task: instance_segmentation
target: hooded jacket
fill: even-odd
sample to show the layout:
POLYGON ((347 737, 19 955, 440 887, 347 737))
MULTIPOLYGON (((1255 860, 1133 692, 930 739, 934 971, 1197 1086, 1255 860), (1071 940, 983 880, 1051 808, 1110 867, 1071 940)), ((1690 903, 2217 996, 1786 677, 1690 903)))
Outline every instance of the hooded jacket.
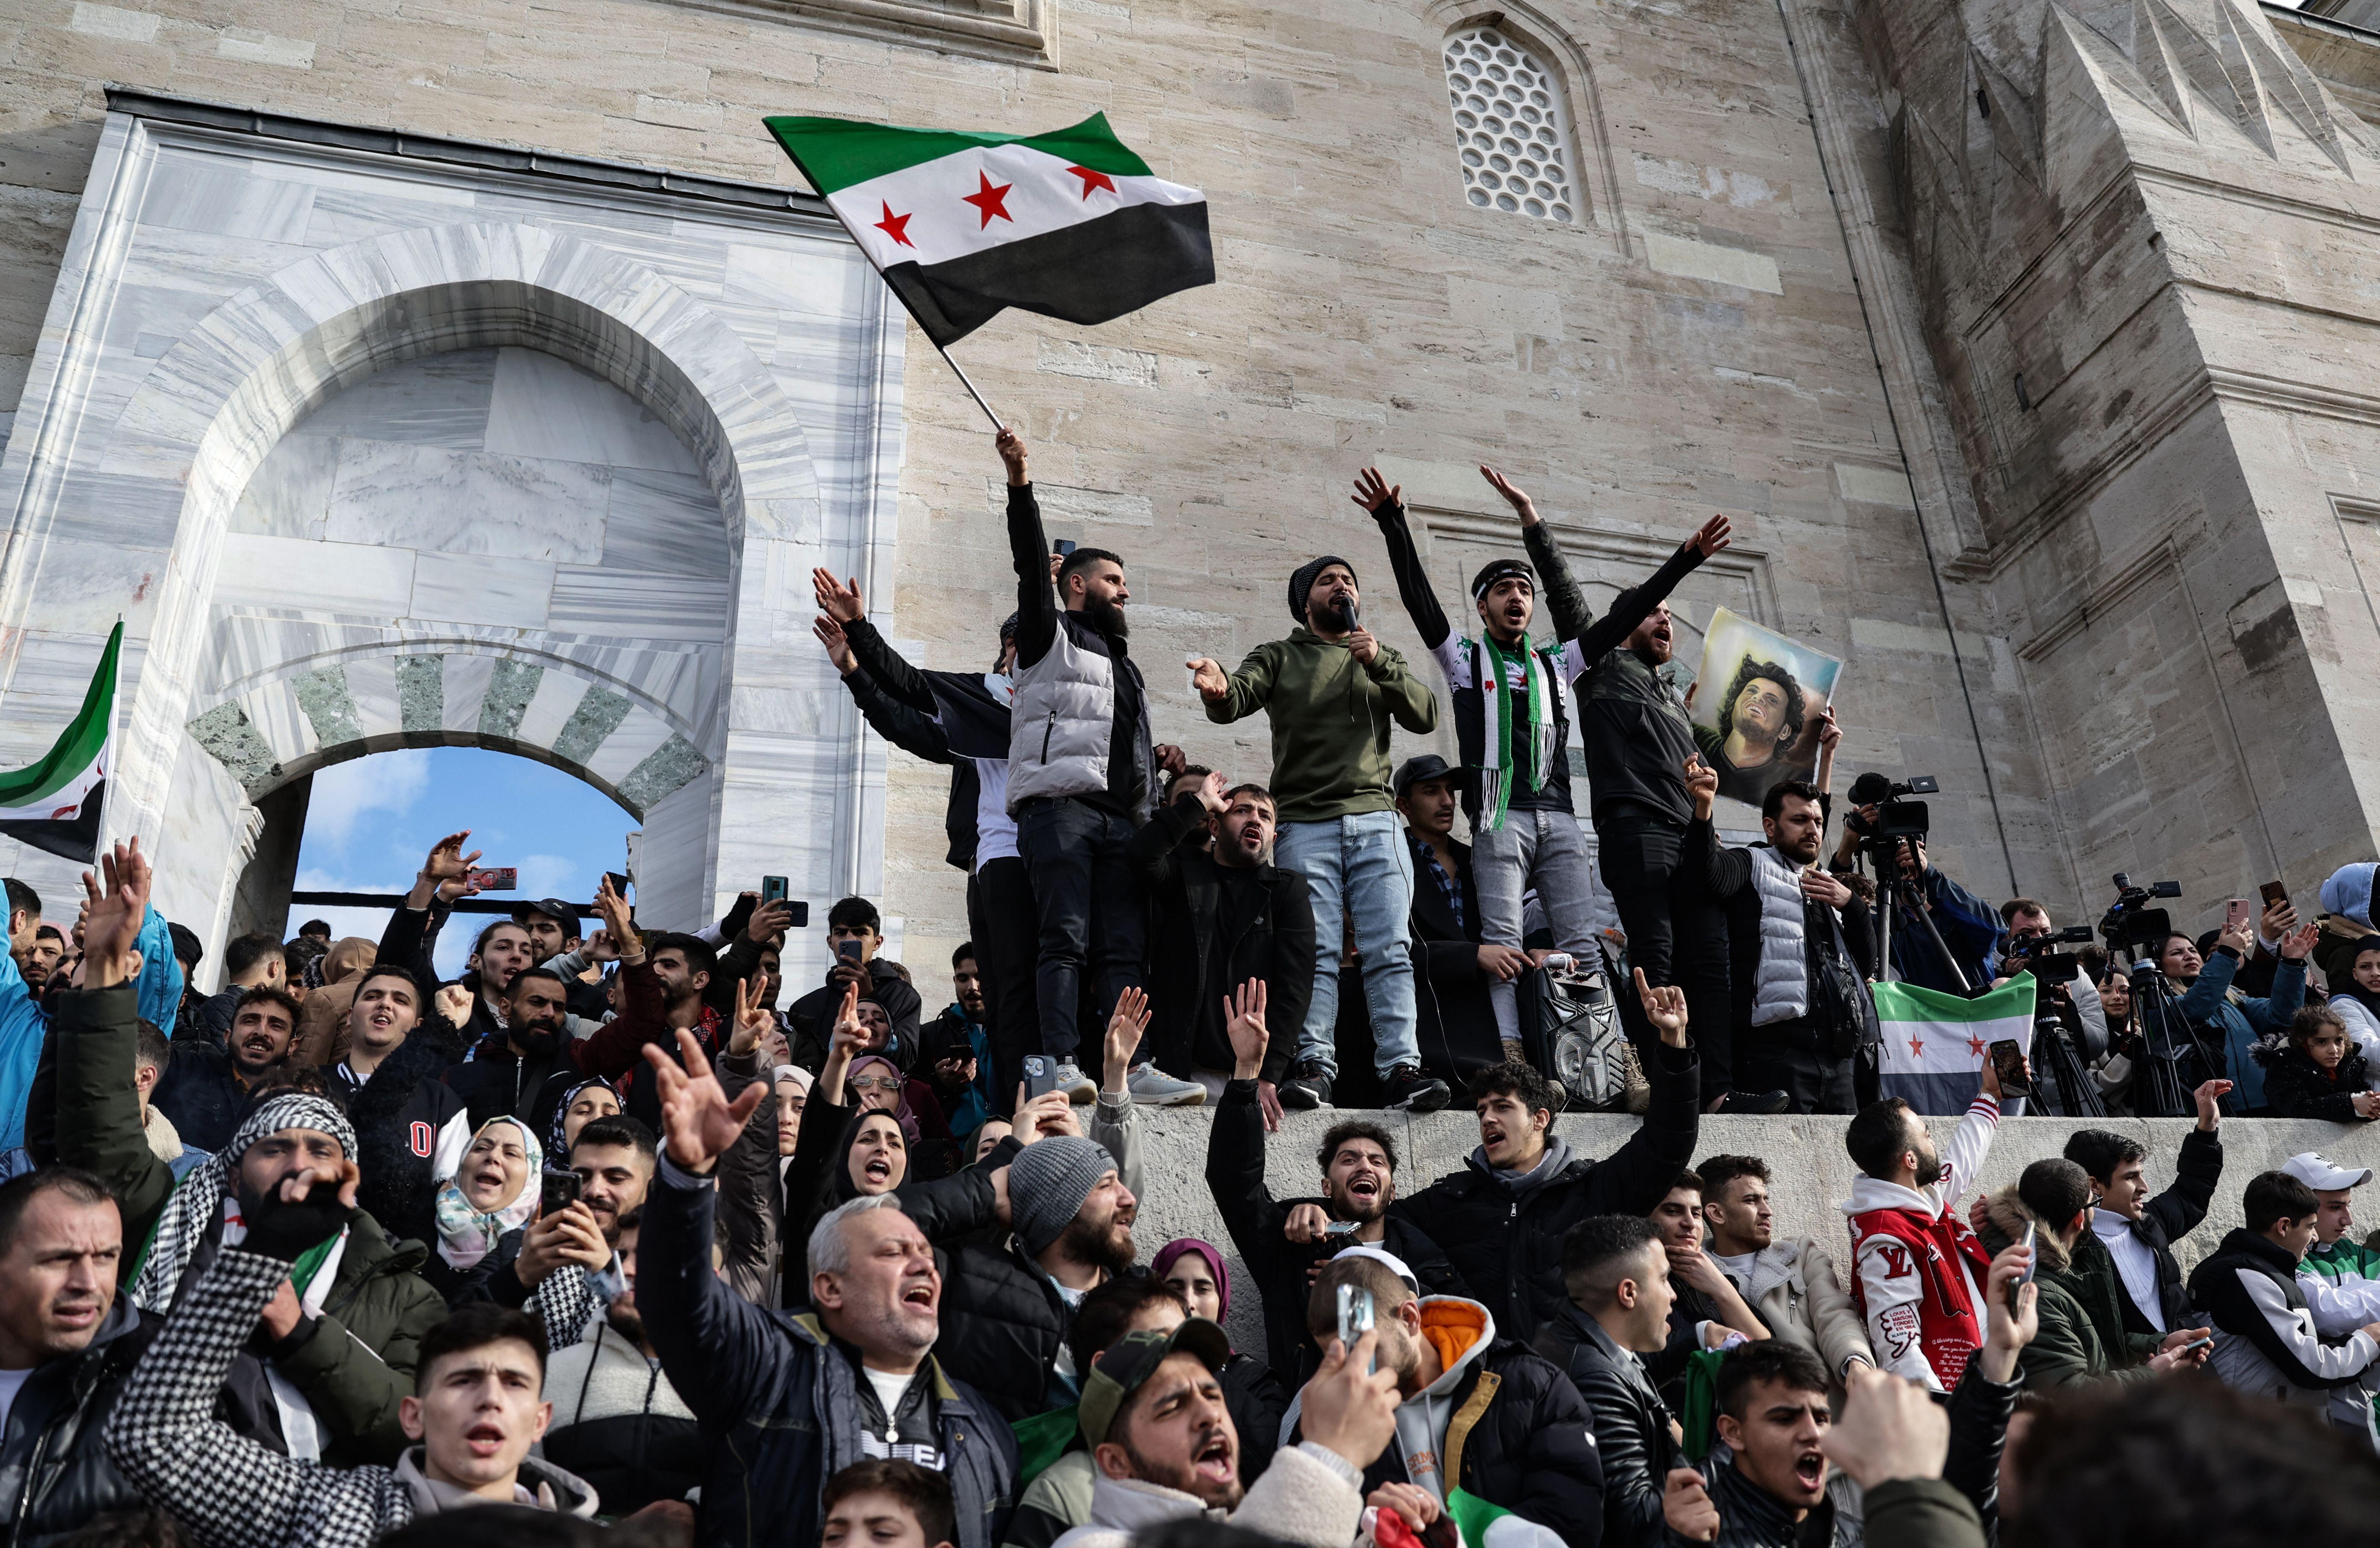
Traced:
MULTIPOLYGON (((367 1212, 353 1220, 320 1317, 303 1320, 292 1336, 263 1351, 306 1398, 327 1432, 324 1457, 333 1464, 394 1460, 406 1443, 396 1416, 400 1399, 410 1395, 419 1341, 446 1313, 441 1296, 413 1272, 429 1255, 419 1240, 392 1241, 367 1212)), ((127 1245, 120 1270, 128 1283, 179 1179, 148 1145, 131 1078, 136 1038, 133 990, 119 987, 65 994, 59 1001, 58 1148, 61 1162, 91 1170, 106 1181, 117 1198, 127 1245)))
POLYGON ((2328 1408, 2334 1389, 2361 1383, 2380 1349, 2370 1335, 2361 1331, 2343 1336, 2320 1334, 2297 1277, 2298 1261, 2268 1237, 2237 1227, 2192 1271, 2188 1283, 2192 1303, 2211 1320, 2215 1342, 2207 1368, 2227 1383, 2318 1413, 2328 1408))
MULTIPOLYGON (((164 1328, 123 1388, 104 1433, 108 1456, 151 1503, 171 1513, 201 1548, 366 1548, 386 1532, 446 1506, 453 1493, 420 1473, 417 1448, 407 1449, 395 1466, 339 1469, 294 1461, 235 1432, 212 1415, 217 1391, 261 1311, 288 1274, 285 1261, 225 1248, 179 1300, 164 1328)), ((573 1476, 532 1458, 523 1462, 520 1478, 540 1503, 591 1518, 599 1503, 593 1492, 573 1476)))
MULTIPOLYGON (((889 960, 878 959, 868 963, 871 981, 863 996, 881 1006, 891 1026, 890 1042, 882 1052, 905 1072, 915 1064, 920 1033, 921 996, 889 960)), ((823 1065, 842 996, 840 985, 829 981, 799 997, 787 1011, 791 1060, 816 1074, 823 1065)))
POLYGON ((1488 1308, 1461 1298, 1439 1297, 1420 1299, 1421 1335, 1434 1347, 1444 1367, 1439 1377, 1399 1406, 1395 1440, 1366 1470, 1362 1489, 1366 1496, 1385 1482, 1411 1482, 1443 1498, 1455 1486, 1557 1532, 1571 1548, 1596 1548, 1603 1534, 1605 1475, 1597 1454, 1595 1417, 1569 1377, 1550 1362, 1518 1343, 1500 1338, 1488 1308))
MULTIPOLYGON (((1148 886, 1153 918, 1149 935, 1149 999, 1153 1017, 1147 1054, 1164 1071, 1185 1079, 1196 1068, 1230 1070, 1233 1063, 1223 1004, 1231 991, 1253 977, 1268 985, 1268 1020, 1276 1027, 1303 1026, 1316 969, 1316 942, 1310 890, 1304 875, 1263 862, 1231 878, 1245 877, 1255 895, 1253 908, 1236 919, 1229 906, 1228 869, 1209 854, 1194 852, 1180 843, 1205 820, 1205 809, 1195 794, 1186 794, 1158 811, 1126 846, 1125 856, 1148 886)), ((1275 1038, 1261 1077, 1279 1083, 1288 1073, 1293 1038, 1275 1038)))
POLYGON ((606 1323, 598 1323, 593 1336, 553 1353, 547 1365, 544 1394, 554 1406, 552 1424, 540 1445, 545 1459, 586 1480, 601 1495, 606 1515, 624 1518, 658 1500, 680 1500, 700 1485, 709 1464, 698 1420, 654 1360, 606 1323))
MULTIPOLYGON (((736 1295, 710 1268, 715 1191, 708 1180, 688 1176, 663 1155, 649 1195, 640 1242, 638 1298, 664 1372, 701 1424, 708 1466, 698 1518, 697 1542, 705 1548, 750 1548, 764 1543, 807 1548, 820 1541, 822 1483, 862 1456, 856 1373, 814 1318, 760 1310, 736 1295)), ((1018 1458, 1015 1438, 979 1393, 951 1377, 939 1360, 929 1358, 937 1434, 955 1506, 958 1548, 995 1548, 1015 1493, 1018 1458)), ((951 1327, 945 1319, 941 1347, 951 1347, 951 1327)))
POLYGON ((1129 1548, 1138 1534, 1169 1522, 1200 1518, 1232 1525, 1305 1548, 1346 1548, 1354 1541, 1364 1507, 1353 1467, 1317 1444, 1283 1449, 1265 1475, 1250 1487, 1235 1512, 1209 1509, 1192 1494, 1136 1480, 1117 1480, 1100 1476, 1093 1485, 1090 1520, 1058 1538, 1058 1548, 1129 1548))
POLYGON ((2252 1057, 2265 1073, 2265 1103, 2275 1116, 2348 1123, 2366 1121, 2354 1110, 2353 1098, 2370 1091, 2369 1065, 2363 1050, 2350 1040, 2339 1065, 2327 1071, 2296 1042, 2266 1039, 2253 1049, 2252 1057))
POLYGON ((1619 1150, 1601 1163, 1573 1155, 1549 1127, 1546 1157, 1531 1174, 1516 1179, 1500 1176, 1488 1164, 1483 1148, 1475 1149, 1465 1167, 1390 1205, 1390 1216, 1414 1225, 1441 1249, 1511 1338, 1529 1339, 1568 1304, 1560 1275, 1561 1241, 1571 1226, 1590 1214, 1646 1214, 1659 1203, 1694 1153, 1699 1114, 1699 1064, 1692 1044, 1682 1050, 1660 1044, 1646 1071, 1652 1082, 1651 1104, 1642 1125, 1619 1150))
MULTIPOLYGON (((1232 1240, 1251 1275, 1263 1309, 1268 1364, 1291 1384, 1309 1374, 1319 1359, 1305 1314, 1311 1270, 1342 1249, 1343 1237, 1302 1244, 1289 1241, 1282 1233, 1291 1208, 1308 1200, 1276 1201, 1266 1181, 1266 1140, 1255 1080, 1228 1082, 1211 1125, 1206 1168, 1208 1185, 1232 1240)), ((1391 1210, 1384 1222, 1383 1248, 1411 1267, 1425 1296, 1463 1296, 1465 1284, 1442 1249, 1418 1227, 1391 1210)))
MULTIPOLYGON (((2133 1363, 2124 1342, 2107 1343, 2102 1330, 2119 1320, 2113 1301, 2114 1283, 2077 1274, 2070 1253, 2052 1230, 2023 1204, 2012 1184, 1983 1199, 1974 1225, 1977 1237, 1994 1257, 2022 1239, 2027 1224, 2034 1225, 2038 1330, 2034 1339, 2020 1352, 2020 1368, 2027 1390, 2044 1391, 2104 1378, 2141 1380, 2151 1374, 2145 1366, 2133 1363)), ((2091 1238, 2087 1226, 2079 1240, 2091 1238)))
POLYGON ((1229 676, 1225 697, 1205 703, 1206 717, 1215 724, 1231 724, 1263 709, 1270 725, 1272 769, 1269 786, 1281 823, 1318 822, 1393 809, 1390 744, 1393 725, 1425 736, 1438 727, 1437 699, 1394 650, 1382 643, 1369 664, 1357 663, 1344 640, 1322 640, 1299 624, 1285 639, 1258 644, 1229 676))
POLYGON ((436 1177, 455 1176, 473 1133, 462 1097, 439 1079, 451 1061, 446 1052, 431 1040, 429 1029, 418 1029, 360 1084, 344 1059, 323 1071, 333 1088, 343 1092, 358 1143, 358 1162, 363 1176, 357 1201, 398 1236, 426 1241, 434 1239, 436 1177))
POLYGON ((1981 1252, 1949 1202, 1979 1175, 1998 1127, 1999 1105, 1981 1091, 1940 1152, 1941 1173, 1935 1183, 1921 1189, 1863 1175, 1854 1180, 1852 1197, 1840 1206, 1852 1222, 1852 1293, 1880 1369, 1918 1382, 1935 1391, 1950 1390, 1987 1332, 1989 1312, 1983 1293, 1988 1269, 1971 1261, 1981 1252))

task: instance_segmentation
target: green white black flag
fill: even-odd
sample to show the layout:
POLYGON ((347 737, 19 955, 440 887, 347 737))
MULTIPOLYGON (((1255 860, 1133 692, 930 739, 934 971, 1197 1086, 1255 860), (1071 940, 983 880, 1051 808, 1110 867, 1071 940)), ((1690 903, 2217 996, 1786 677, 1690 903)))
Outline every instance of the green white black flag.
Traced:
POLYGON ((914 129, 820 117, 771 117, 764 121, 938 347, 948 347, 1009 306, 1087 325, 1110 321, 1181 289, 1215 281, 1203 193, 1160 179, 1112 134, 1102 113, 1068 128, 1037 136, 914 129))
POLYGON ((0 774, 0 835, 70 860, 95 862, 107 770, 112 755, 112 733, 123 626, 119 621, 111 634, 79 713, 43 758, 27 768, 0 774))

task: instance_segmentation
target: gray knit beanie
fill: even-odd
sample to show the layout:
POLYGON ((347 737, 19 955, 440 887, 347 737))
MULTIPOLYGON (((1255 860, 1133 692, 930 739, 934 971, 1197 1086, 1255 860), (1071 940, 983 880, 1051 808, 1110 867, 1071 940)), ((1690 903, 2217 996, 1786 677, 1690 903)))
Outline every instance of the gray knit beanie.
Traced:
POLYGON ((1038 1254, 1060 1237, 1104 1176, 1118 1170, 1116 1162, 1105 1147, 1083 1136, 1048 1136, 1022 1148, 1010 1164, 1009 1189, 1013 1227, 1028 1253, 1038 1254))

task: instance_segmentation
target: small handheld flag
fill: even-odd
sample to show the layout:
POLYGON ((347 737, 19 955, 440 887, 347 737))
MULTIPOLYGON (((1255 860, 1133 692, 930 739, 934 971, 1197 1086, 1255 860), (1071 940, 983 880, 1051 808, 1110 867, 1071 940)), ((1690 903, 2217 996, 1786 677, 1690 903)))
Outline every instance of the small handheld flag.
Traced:
POLYGON ((123 624, 119 621, 110 635, 79 712, 42 760, 25 768, 0 774, 0 834, 64 859, 91 864, 95 861, 108 764, 112 755, 112 733, 123 624))
POLYGON ((1035 136, 904 128, 824 117, 778 116, 763 121, 938 347, 946 347, 1010 306, 1084 325, 1103 323, 1216 277, 1203 193, 1157 177, 1097 113, 1069 128, 1035 136))

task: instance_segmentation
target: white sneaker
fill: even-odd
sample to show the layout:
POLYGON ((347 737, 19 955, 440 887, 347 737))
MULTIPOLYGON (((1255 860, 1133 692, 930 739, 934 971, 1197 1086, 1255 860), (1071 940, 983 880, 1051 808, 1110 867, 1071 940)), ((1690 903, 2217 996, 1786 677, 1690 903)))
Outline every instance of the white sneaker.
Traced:
POLYGON ((1144 1063, 1129 1070, 1127 1086, 1128 1091, 1135 1104, 1158 1107, 1190 1107, 1203 1105, 1207 1095, 1206 1088, 1197 1081, 1172 1078, 1150 1063, 1144 1063))
POLYGON ((1097 1084, 1081 1070, 1074 1060, 1062 1060, 1057 1067, 1055 1090, 1065 1092, 1071 1103, 1081 1104, 1092 1102, 1097 1096, 1097 1084))

